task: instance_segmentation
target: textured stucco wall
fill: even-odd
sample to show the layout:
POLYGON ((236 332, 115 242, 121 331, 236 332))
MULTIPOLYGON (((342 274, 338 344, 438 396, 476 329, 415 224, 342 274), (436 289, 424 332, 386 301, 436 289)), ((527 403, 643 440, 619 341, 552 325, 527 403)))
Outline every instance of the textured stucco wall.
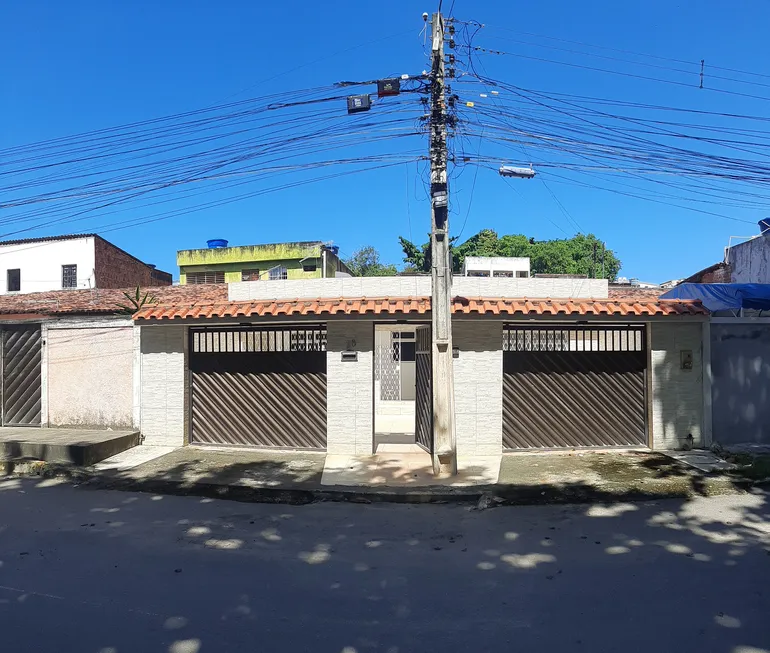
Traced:
POLYGON ((457 452, 459 459, 463 456, 486 456, 502 454, 502 381, 503 371, 502 348, 502 322, 478 320, 453 321, 453 346, 459 348, 459 357, 454 360, 454 384, 457 452))
POLYGON ((187 426, 186 375, 186 338, 187 328, 183 326, 167 326, 151 327, 143 326, 141 330, 141 430, 147 445, 181 446, 185 443, 185 434, 187 426))
POLYGON ((187 274, 197 272, 225 272, 225 283, 231 283, 242 282, 242 270, 259 270, 261 277, 260 282, 269 280, 269 269, 280 266, 286 267, 288 279, 318 279, 322 277, 321 259, 314 259, 304 262, 307 264, 316 263, 316 271, 305 271, 299 259, 282 259, 277 260, 201 265, 189 265, 180 267, 180 283, 184 286, 187 282, 187 274))
POLYGON ((321 242, 295 242, 291 243, 270 244, 249 246, 239 246, 223 248, 206 248, 190 250, 181 250, 177 252, 177 263, 180 267, 189 266, 203 266, 239 263, 265 262, 287 260, 297 260, 307 257, 321 258, 321 242))
POLYGON ((770 235, 758 237, 737 245, 728 250, 727 259, 731 269, 731 282, 736 283, 770 283, 770 235))
POLYGON ((692 434, 695 446, 704 446, 704 410, 702 344, 702 325, 698 323, 651 323, 652 392, 652 423, 653 447, 657 449, 680 449, 687 441, 688 435, 692 434), (693 352, 693 370, 681 370, 681 353, 685 349, 693 352))
POLYGON ((327 375, 328 393, 327 397, 328 423, 327 450, 329 454, 347 454, 368 455, 372 453, 373 425, 373 326, 372 321, 348 320, 327 323, 327 375), (358 353, 358 360, 354 362, 341 362, 341 352, 355 349, 358 353))
POLYGON ((133 423, 133 326, 100 328, 49 328, 47 336, 48 362, 47 376, 48 390, 48 421, 51 426, 63 426, 131 428, 133 423))

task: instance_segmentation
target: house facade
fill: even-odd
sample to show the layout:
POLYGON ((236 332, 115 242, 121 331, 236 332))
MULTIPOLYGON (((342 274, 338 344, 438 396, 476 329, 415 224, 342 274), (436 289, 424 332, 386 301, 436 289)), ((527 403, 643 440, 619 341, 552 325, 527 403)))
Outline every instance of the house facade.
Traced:
MULTIPOLYGON (((371 455, 388 442, 410 443, 430 451, 433 413, 431 397, 430 279, 423 277, 393 277, 229 283, 226 302, 161 302, 135 314, 141 350, 141 428, 146 443, 180 446, 186 444, 323 450, 331 454, 371 455)), ((666 449, 710 445, 709 389, 704 374, 704 334, 708 334, 708 313, 696 302, 658 300, 655 296, 611 297, 606 280, 455 277, 453 281, 454 406, 457 456, 495 456, 507 451, 593 447, 666 449)))
MULTIPOLYGON (((127 303, 123 290, 117 289, 70 290, 25 294, 6 294, 0 298, 0 425, 113 429, 139 429, 141 416, 141 353, 140 332, 129 315, 122 314, 120 306, 127 303)), ((157 301, 194 301, 205 297, 207 302, 227 301, 226 287, 194 288, 194 299, 186 288, 168 286, 147 289, 157 301)))
POLYGON ((180 283, 184 285, 266 280, 332 278, 342 274, 351 274, 339 257, 339 248, 318 241, 255 245, 230 247, 226 240, 210 240, 206 248, 177 251, 177 261, 180 271, 180 283))
POLYGON ((110 289, 141 286, 145 287, 171 285, 172 281, 171 275, 141 261, 95 234, 81 234, 31 239, 0 241, 0 294, 15 293, 31 293, 67 289, 105 288, 110 289))

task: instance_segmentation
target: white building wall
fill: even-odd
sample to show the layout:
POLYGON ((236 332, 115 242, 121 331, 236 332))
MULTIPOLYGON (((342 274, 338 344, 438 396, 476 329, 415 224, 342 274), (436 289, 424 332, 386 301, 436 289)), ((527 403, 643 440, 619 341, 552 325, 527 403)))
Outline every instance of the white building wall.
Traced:
POLYGON ((186 386, 187 326, 142 326, 141 332, 141 430, 145 445, 182 446, 185 442, 185 435, 187 427, 186 386))
MULTIPOLYGON (((431 281, 428 276, 414 277, 379 277, 240 282, 228 284, 229 299, 233 301, 359 297, 379 298, 386 297, 425 297, 431 295, 431 281)), ((486 278, 454 276, 452 280, 452 292, 454 296, 475 297, 520 298, 587 298, 606 299, 608 295, 608 281, 603 279, 548 279, 526 278, 486 278)))
POLYGON ((130 428, 134 425, 133 412, 133 383, 134 379, 133 360, 133 327, 130 320, 120 319, 110 326, 101 322, 70 327, 65 324, 48 324, 46 341, 47 355, 47 421, 50 426, 66 426, 104 428, 130 428))
POLYGON ((453 346, 459 348, 459 355, 454 361, 454 382, 457 454, 460 459, 464 456, 489 456, 502 454, 502 386, 503 382, 502 321, 454 320, 452 330, 453 346))
POLYGON ((687 443, 688 435, 692 435, 694 447, 704 446, 704 407, 702 345, 702 323, 651 323, 652 422, 653 449, 680 449, 687 443), (691 370, 682 369, 681 361, 682 351, 693 351, 693 366, 691 370))
POLYGON ((530 259, 527 257, 465 257, 463 264, 462 274, 465 276, 472 272, 487 272, 491 278, 495 272, 511 272, 515 274, 517 272, 525 272, 528 278, 530 274, 530 259))
POLYGON ((328 321, 327 326, 327 453, 332 454, 367 455, 372 454, 373 431, 373 322, 353 319, 342 321, 328 321), (343 351, 356 351, 358 356, 355 362, 342 362, 343 351))
POLYGON ((21 293, 39 292, 62 289, 62 265, 77 265, 77 288, 92 288, 95 284, 95 251, 94 238, 87 237, 68 240, 41 242, 12 245, 0 245, 0 294, 7 294, 7 270, 20 269, 21 293))
POLYGON ((727 250, 727 261, 731 269, 731 282, 736 283, 770 283, 770 235, 763 235, 734 246, 727 250))

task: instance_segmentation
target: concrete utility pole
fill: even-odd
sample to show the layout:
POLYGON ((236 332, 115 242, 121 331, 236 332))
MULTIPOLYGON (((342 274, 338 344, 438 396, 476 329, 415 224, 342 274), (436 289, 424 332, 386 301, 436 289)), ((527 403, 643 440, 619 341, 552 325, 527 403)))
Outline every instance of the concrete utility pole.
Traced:
POLYGON ((451 318, 451 273, 448 225, 447 132, 447 110, 444 77, 444 23, 441 12, 432 15, 432 53, 430 119, 431 203, 432 211, 431 244, 432 292, 432 382, 433 404, 433 468, 436 475, 452 475, 457 473, 454 408, 453 365, 451 318))

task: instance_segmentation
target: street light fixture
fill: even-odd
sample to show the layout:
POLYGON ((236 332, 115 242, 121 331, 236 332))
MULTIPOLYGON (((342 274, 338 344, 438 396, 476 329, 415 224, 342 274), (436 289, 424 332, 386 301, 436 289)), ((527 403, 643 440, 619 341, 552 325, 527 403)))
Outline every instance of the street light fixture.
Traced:
POLYGON ((504 177, 509 177, 525 179, 530 179, 534 178, 536 174, 535 170, 531 168, 502 165, 499 169, 499 174, 504 177))

